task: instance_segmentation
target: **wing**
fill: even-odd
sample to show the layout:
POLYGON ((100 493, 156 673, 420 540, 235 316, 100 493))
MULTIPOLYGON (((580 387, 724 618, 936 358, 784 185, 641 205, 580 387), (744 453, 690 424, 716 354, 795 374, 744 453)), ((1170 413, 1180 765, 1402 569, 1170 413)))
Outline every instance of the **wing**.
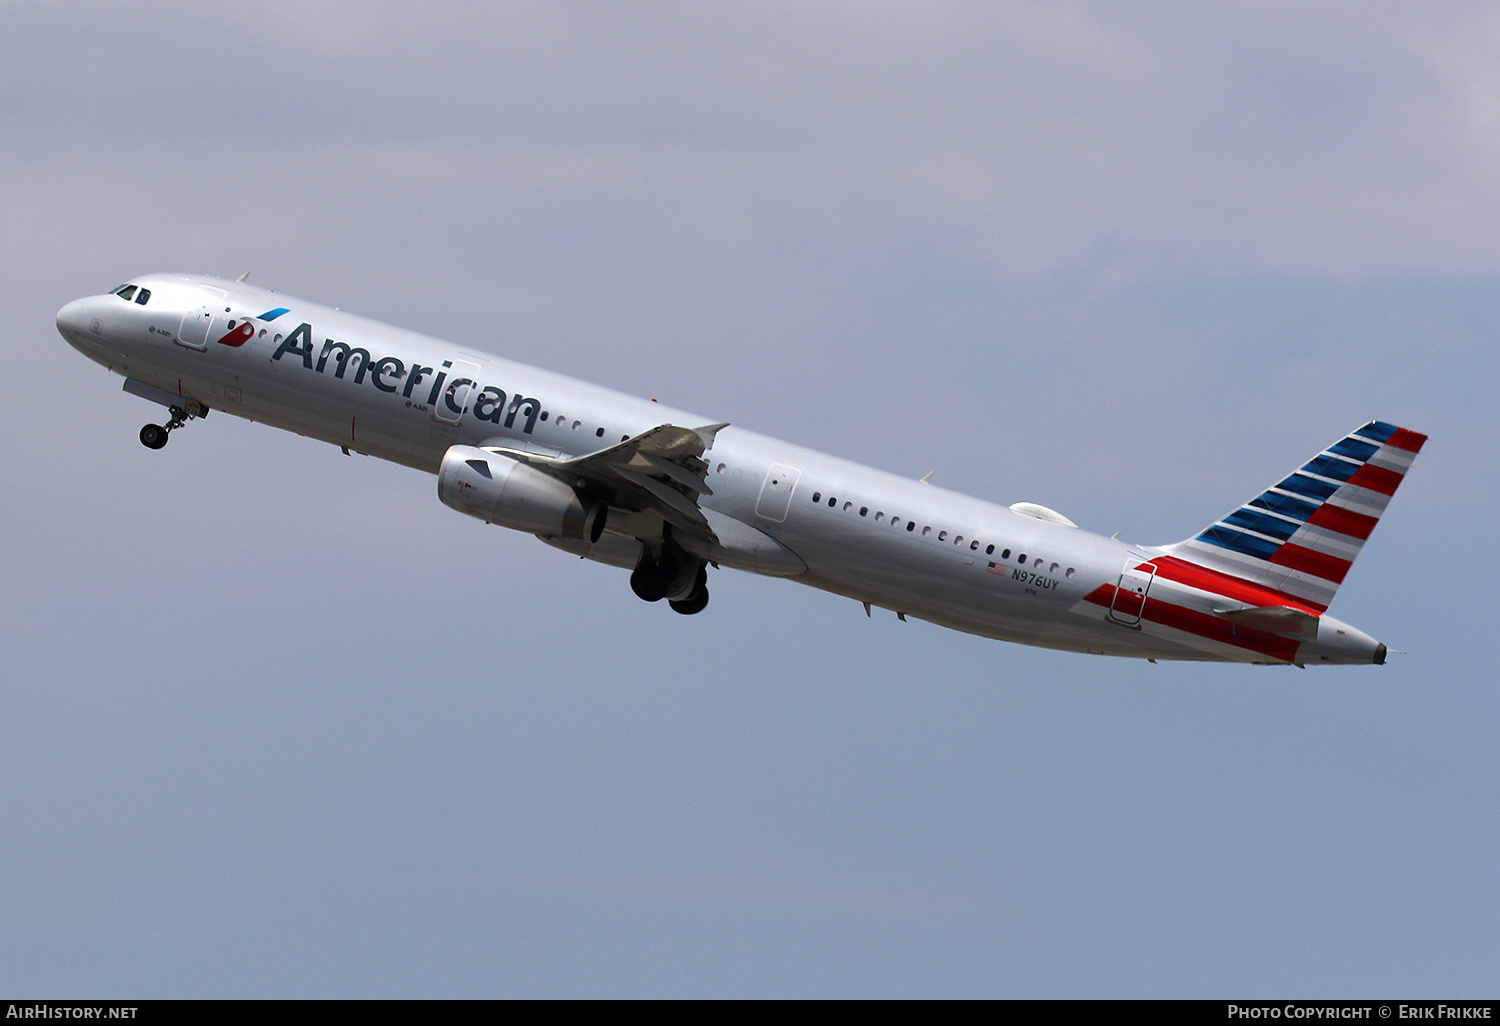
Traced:
POLYGON ((719 540, 698 504, 698 496, 714 494, 706 481, 708 465, 702 457, 726 422, 693 429, 666 423, 592 454, 568 458, 518 450, 500 441, 481 443, 480 448, 529 464, 607 502, 610 507, 632 513, 652 513, 676 528, 717 544, 719 540))

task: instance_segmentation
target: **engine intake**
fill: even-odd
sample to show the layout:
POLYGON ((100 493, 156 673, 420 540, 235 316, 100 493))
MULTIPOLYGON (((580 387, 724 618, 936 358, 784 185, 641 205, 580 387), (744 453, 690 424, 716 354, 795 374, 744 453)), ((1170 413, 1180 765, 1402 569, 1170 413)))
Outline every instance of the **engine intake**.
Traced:
POLYGON ((562 538, 597 541, 603 530, 608 507, 601 503, 591 503, 587 508, 573 489, 560 480, 519 461, 470 446, 454 445, 446 451, 438 475, 438 494, 443 503, 463 513, 497 525, 549 538, 562 538))

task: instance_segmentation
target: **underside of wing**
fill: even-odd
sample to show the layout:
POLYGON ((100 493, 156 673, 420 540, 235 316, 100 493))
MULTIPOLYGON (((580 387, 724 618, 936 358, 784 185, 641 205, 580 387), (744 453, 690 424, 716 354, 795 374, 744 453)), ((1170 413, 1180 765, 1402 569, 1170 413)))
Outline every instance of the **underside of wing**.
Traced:
POLYGON ((725 423, 696 428, 664 424, 592 454, 568 458, 524 451, 500 442, 481 444, 484 450, 516 459, 557 477, 624 513, 653 513, 667 524, 712 543, 719 541, 698 504, 698 496, 713 494, 706 480, 708 464, 701 458, 725 423))

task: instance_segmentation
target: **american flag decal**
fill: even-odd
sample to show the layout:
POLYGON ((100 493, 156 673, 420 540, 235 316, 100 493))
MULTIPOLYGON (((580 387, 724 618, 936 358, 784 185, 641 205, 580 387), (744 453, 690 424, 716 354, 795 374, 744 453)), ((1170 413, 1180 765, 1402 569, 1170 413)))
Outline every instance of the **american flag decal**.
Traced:
POLYGON ((1003 575, 1009 574, 1008 567, 1002 564, 998 564, 994 562, 988 562, 987 567, 988 572, 1003 575))

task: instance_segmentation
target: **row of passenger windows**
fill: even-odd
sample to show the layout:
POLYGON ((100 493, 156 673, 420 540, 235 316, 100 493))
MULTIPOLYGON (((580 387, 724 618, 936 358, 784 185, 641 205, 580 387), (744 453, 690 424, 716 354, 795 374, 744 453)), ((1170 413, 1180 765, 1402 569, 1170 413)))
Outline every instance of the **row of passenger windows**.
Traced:
POLYGON ((132 300, 139 305, 146 305, 151 295, 150 290, 131 284, 126 284, 118 287, 110 293, 119 296, 128 302, 132 300))
MULTIPOLYGON (((123 299, 145 305, 151 294, 149 290, 126 283, 111 292, 123 299)), ((557 427, 568 427, 566 417, 560 414, 553 415, 543 409, 538 418, 544 422, 552 421, 557 427)), ((890 519, 892 526, 902 527, 902 519, 894 514, 890 519)), ((916 522, 907 520, 904 528, 909 532, 915 532, 916 522)), ((938 541, 947 541, 949 532, 944 530, 938 530, 938 541)), ((980 543, 979 539, 970 540, 969 550, 978 551, 980 543)), ((1028 565, 1027 554, 1020 554, 1017 559, 1019 565, 1028 565)), ((885 512, 876 511, 874 518, 877 523, 885 520, 885 512)), ((1011 556, 1011 549, 1005 548, 1000 554, 1001 559, 1008 560, 1011 556)), ((985 546, 985 555, 995 555, 995 544, 985 546)), ((832 509, 838 505, 836 497, 829 497, 826 504, 832 509)), ((844 512, 853 511, 853 502, 846 501, 843 505, 844 512)), ((964 539, 962 535, 954 535, 953 543, 959 547, 964 539)), ((812 501, 816 504, 822 501, 821 493, 813 492, 812 501)), ((595 436, 602 438, 606 429, 601 426, 595 429, 595 436)), ((924 526, 922 532, 923 537, 931 536, 933 528, 924 526)), ((866 517, 869 513, 868 507, 862 506, 859 510, 859 516, 866 517)), ((573 420, 571 430, 578 430, 582 425, 581 421, 573 420)), ((1042 557, 1034 557, 1034 565, 1040 568, 1044 561, 1042 557)), ((1060 565, 1052 562, 1049 572, 1056 573, 1060 565)), ((1069 567, 1066 571, 1067 578, 1074 575, 1074 568, 1069 567)), ((628 441, 629 434, 621 435, 621 442, 628 441)), ((235 328, 235 322, 231 321, 228 326, 231 331, 235 328)), ((275 341, 280 342, 282 337, 279 332, 275 337, 275 341)), ((260 329, 259 336, 265 338, 265 329, 260 329)))
MULTIPOLYGON (((554 424, 559 427, 568 427, 567 418, 561 414, 551 415, 554 424)), ((604 437, 606 429, 602 426, 595 429, 595 437, 604 437)), ((549 412, 544 410, 539 414, 539 419, 544 422, 549 421, 549 412)), ((571 425, 571 430, 578 430, 582 425, 582 421, 574 420, 571 425)), ((630 435, 622 435, 621 442, 627 441, 630 435)))
MULTIPOLYGON (((1028 558, 1028 554, 1022 553, 1016 556, 1017 565, 1043 568, 1045 561, 1044 557, 1038 556, 1028 558)), ((917 526, 911 519, 904 520, 893 514, 889 519, 891 526, 899 528, 904 525, 905 531, 915 533, 917 526)), ((948 541, 950 532, 941 529, 937 531, 937 541, 948 541)), ((836 497, 830 496, 825 500, 828 508, 838 508, 839 503, 836 497)), ((960 548, 965 540, 962 534, 953 534, 952 543, 960 548)), ((987 544, 984 549, 985 556, 993 556, 996 552, 996 544, 987 544)), ((968 548, 972 551, 978 552, 981 542, 977 539, 970 539, 968 548)), ((1012 553, 1011 548, 1004 548, 998 556, 1003 560, 1010 560, 1012 553)), ((922 537, 931 537, 934 532, 932 526, 922 526, 921 531, 922 537)), ((812 499, 813 504, 820 504, 824 501, 821 492, 813 492, 812 499)), ((887 519, 884 511, 875 511, 874 520, 878 523, 887 519)), ((843 512, 853 512, 854 502, 845 501, 842 506, 843 512)), ((1053 561, 1047 569, 1050 573, 1057 574, 1061 565, 1053 561)), ((871 510, 866 506, 861 506, 858 510, 859 517, 867 517, 871 510)), ((1067 567, 1065 577, 1071 578, 1075 573, 1075 568, 1067 567)))
MULTIPOLYGON (((550 414, 549 411, 544 410, 539 413, 539 420, 543 422, 551 421, 556 427, 568 428, 567 418, 561 414, 550 414)), ((601 426, 596 428, 595 435, 600 438, 604 437, 606 429, 601 426)), ((582 426, 582 421, 574 420, 571 425, 571 430, 579 430, 582 426)), ((272 340, 278 345, 283 339, 283 334, 277 333, 272 340)), ((230 331, 234 330, 237 321, 231 320, 227 326, 230 331)), ((267 330, 261 329, 258 336, 264 339, 267 330)), ((628 441, 630 436, 622 433, 621 442, 628 441)), ((392 377, 400 377, 393 372, 392 377)))

